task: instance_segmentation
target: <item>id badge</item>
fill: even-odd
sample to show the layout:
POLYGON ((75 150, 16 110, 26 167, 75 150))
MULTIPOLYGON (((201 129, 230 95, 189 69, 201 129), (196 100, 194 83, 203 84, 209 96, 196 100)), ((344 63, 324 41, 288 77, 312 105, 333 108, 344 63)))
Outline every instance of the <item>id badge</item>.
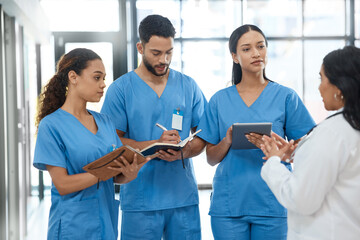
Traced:
POLYGON ((176 109, 173 111, 172 122, 172 128, 177 130, 182 131, 183 114, 183 111, 178 110, 180 109, 176 109))

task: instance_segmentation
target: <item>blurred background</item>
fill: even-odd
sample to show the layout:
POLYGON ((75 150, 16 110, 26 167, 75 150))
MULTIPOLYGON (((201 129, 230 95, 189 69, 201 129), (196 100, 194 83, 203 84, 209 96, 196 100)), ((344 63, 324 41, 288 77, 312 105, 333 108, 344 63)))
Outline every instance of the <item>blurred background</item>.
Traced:
MULTIPOLYGON (((265 74, 272 80, 294 89, 303 100, 316 122, 320 122, 329 114, 324 108, 318 90, 320 65, 325 54, 346 45, 354 45, 360 47, 360 0, 160 0, 156 1, 146 0, 0 0, 0 192, 0 240, 46 239, 47 221, 50 202, 51 180, 47 172, 40 172, 31 166, 36 138, 35 117, 37 105, 37 98, 42 88, 54 73, 56 63, 61 55, 77 47, 91 48, 102 57, 107 71, 107 86, 121 75, 138 67, 139 59, 135 45, 138 40, 137 28, 140 21, 149 14, 158 14, 168 17, 176 28, 175 47, 171 67, 194 78, 208 99, 217 91, 230 85, 232 65, 232 60, 228 48, 228 39, 233 30, 243 24, 249 23, 259 26, 268 38, 268 63, 265 74)), ((201 198, 200 203, 203 231, 203 239, 212 239, 208 211, 212 179, 216 167, 209 166, 206 162, 205 155, 201 154, 193 160, 201 198)), ((89 109, 100 111, 103 101, 87 105, 89 109)))

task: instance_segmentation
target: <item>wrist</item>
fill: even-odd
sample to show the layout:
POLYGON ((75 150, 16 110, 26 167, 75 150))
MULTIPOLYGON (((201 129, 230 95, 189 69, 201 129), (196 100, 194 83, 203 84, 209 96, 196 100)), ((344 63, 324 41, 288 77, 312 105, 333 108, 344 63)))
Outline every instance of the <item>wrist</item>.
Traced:
POLYGON ((230 142, 225 136, 222 140, 223 143, 228 147, 230 147, 232 143, 231 144, 231 140, 230 142))
POLYGON ((188 142, 182 150, 183 152, 183 156, 184 160, 185 158, 189 158, 192 157, 192 153, 191 142, 188 142))

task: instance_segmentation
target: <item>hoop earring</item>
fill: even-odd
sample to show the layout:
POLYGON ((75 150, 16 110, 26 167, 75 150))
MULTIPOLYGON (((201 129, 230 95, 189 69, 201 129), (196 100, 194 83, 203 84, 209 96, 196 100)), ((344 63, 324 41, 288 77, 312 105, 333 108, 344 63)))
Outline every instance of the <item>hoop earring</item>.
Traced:
MULTIPOLYGON (((338 96, 335 92, 334 96, 335 100, 338 100, 338 96)), ((340 95, 340 100, 343 100, 343 95, 340 95)))

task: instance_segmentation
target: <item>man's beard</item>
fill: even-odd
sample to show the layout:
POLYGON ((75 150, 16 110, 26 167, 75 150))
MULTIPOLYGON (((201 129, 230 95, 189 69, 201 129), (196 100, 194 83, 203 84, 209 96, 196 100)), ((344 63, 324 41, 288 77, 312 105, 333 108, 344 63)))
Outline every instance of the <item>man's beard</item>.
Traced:
POLYGON ((156 76, 163 76, 167 74, 169 68, 169 64, 165 64, 155 65, 155 67, 158 66, 165 66, 166 68, 165 67, 165 72, 160 74, 156 72, 155 68, 152 66, 151 65, 147 60, 145 56, 143 56, 142 60, 145 66, 149 72, 150 72, 156 76))

